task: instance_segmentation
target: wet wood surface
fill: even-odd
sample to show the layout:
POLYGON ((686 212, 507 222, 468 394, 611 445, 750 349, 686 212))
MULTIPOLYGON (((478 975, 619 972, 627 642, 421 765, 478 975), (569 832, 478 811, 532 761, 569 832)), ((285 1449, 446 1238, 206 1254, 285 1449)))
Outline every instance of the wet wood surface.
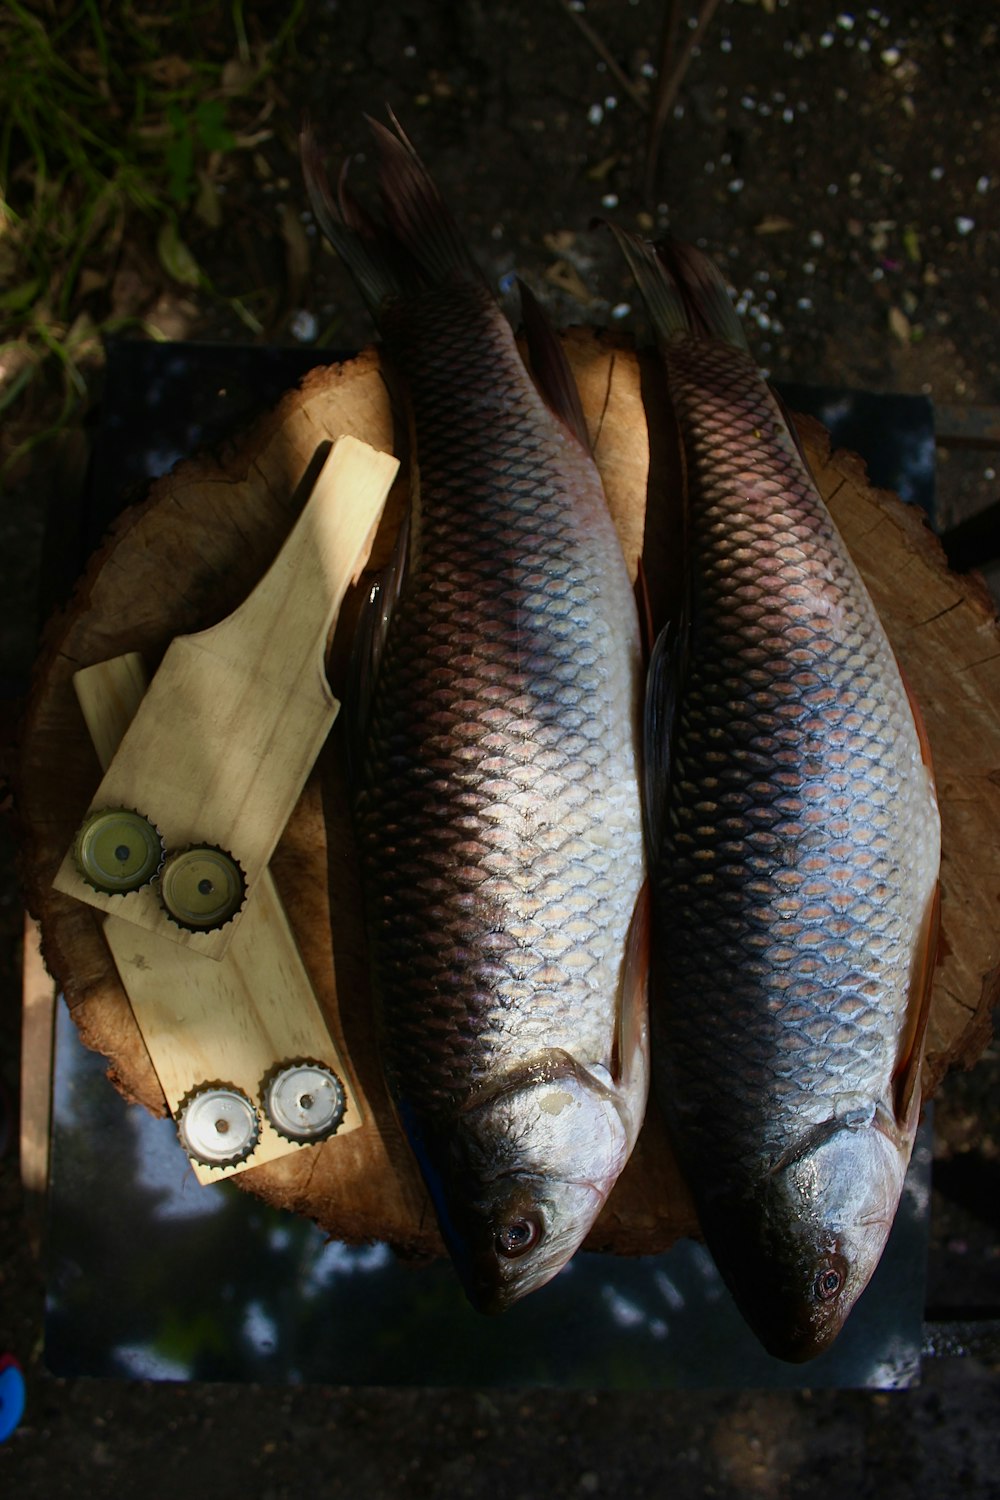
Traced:
MULTIPOLYGON (((375 351, 367 351, 348 364, 316 370, 249 434, 224 466, 196 457, 153 486, 147 500, 124 514, 90 565, 68 610, 49 627, 26 717, 19 791, 23 870, 30 908, 40 920, 45 960, 63 989, 83 1041, 107 1056, 111 1078, 128 1099, 163 1114, 165 1100, 93 910, 52 889, 52 879, 102 776, 71 683, 76 669, 128 651, 139 651, 153 673, 174 636, 208 628, 231 612, 263 576, 296 519, 296 486, 319 446, 346 432, 391 452, 395 437, 392 406, 375 351)), ((942 945, 934 985, 924 1086, 929 1096, 952 1065, 971 1066, 990 1040, 990 1009, 1000 990, 1000 634, 991 601, 979 579, 952 574, 920 513, 868 484, 862 461, 848 452, 831 453, 825 431, 807 419, 799 429, 815 477, 862 571, 923 713, 935 761, 943 828, 942 945)), ((351 1082, 364 1102, 365 1124, 352 1133, 241 1173, 239 1184, 274 1205, 308 1216, 333 1236, 352 1241, 381 1237, 412 1256, 441 1252, 429 1201, 383 1090, 373 1037, 357 874, 345 789, 342 713, 285 830, 270 867, 337 1049, 350 1060, 351 1082)), ((656 375, 619 342, 578 331, 566 337, 613 515, 633 571, 641 552, 654 603, 661 596, 670 537, 659 510, 643 527, 652 448, 651 494, 662 494, 660 434, 647 435, 643 397, 655 399, 656 375)), ((622 1253, 655 1253, 697 1226, 654 1106, 633 1156, 587 1244, 622 1253)), ((405 461, 372 553, 373 568, 387 560, 406 497, 405 461)), ((332 691, 341 692, 353 601, 350 595, 330 654, 332 691)))

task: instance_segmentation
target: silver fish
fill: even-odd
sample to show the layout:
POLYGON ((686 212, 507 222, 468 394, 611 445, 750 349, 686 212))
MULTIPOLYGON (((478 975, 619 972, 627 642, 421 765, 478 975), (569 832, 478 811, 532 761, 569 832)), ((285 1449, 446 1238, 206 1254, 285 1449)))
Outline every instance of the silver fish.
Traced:
POLYGON ((643 676, 637 616, 626 567, 587 442, 579 400, 560 347, 529 297, 523 297, 535 370, 549 405, 526 373, 510 328, 469 257, 429 176, 401 131, 374 126, 385 224, 375 224, 343 188, 335 204, 310 138, 302 143, 306 177, 319 222, 354 275, 382 331, 388 358, 403 384, 412 428, 414 488, 408 532, 394 571, 373 604, 356 808, 382 1057, 396 1108, 429 1186, 443 1234, 471 1301, 486 1311, 503 1307, 553 1277, 580 1245, 628 1157, 643 1117, 647 1089, 646 950, 640 895, 644 878, 638 760, 643 676))
POLYGON ((939 820, 926 747, 891 647, 868 594, 771 392, 751 359, 721 278, 709 260, 688 245, 653 246, 616 230, 647 302, 664 363, 686 474, 687 598, 659 639, 651 662, 646 721, 648 843, 653 901, 652 1033, 655 1086, 714 1257, 747 1320, 770 1351, 791 1361, 809 1358, 830 1344, 876 1267, 896 1211, 919 1112, 919 1076, 936 932, 939 820))

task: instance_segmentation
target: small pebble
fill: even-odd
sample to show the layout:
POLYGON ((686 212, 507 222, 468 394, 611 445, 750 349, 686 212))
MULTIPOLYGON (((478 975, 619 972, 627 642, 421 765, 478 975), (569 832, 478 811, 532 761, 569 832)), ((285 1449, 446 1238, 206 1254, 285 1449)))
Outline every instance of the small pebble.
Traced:
POLYGON ((730 193, 737 194, 741 192, 744 186, 744 180, 738 177, 731 180, 728 185, 728 190, 730 193))
POLYGON ((617 207, 619 203, 619 198, 617 194, 613 193, 603 195, 601 202, 602 206, 607 209, 612 209, 617 207))
POLYGON ((821 48, 828 48, 833 45, 834 37, 831 32, 824 32, 819 38, 819 44, 821 48))
POLYGON ((620 302, 612 307, 611 312, 611 317, 615 319, 622 319, 628 316, 631 311, 631 304, 627 302, 620 302))
POLYGON ((901 55, 897 47, 885 48, 880 54, 881 60, 887 67, 893 68, 899 63, 901 55))
POLYGON ((966 236, 970 234, 975 227, 975 220, 966 216, 958 216, 955 220, 955 228, 958 234, 962 236, 966 236))
POLYGON ((294 338, 301 342, 306 343, 314 341, 318 332, 318 322, 314 314, 305 309, 298 309, 290 320, 290 330, 294 338))
POLYGON ((590 106, 587 116, 588 123, 595 127, 603 121, 604 110, 602 104, 596 103, 590 106))
POLYGON ((990 178, 984 174, 978 178, 976 185, 976 191, 981 195, 985 195, 989 189, 990 185, 990 178))
POLYGON ((945 174, 945 170, 943 166, 937 165, 930 170, 930 176, 933 181, 940 181, 945 174))

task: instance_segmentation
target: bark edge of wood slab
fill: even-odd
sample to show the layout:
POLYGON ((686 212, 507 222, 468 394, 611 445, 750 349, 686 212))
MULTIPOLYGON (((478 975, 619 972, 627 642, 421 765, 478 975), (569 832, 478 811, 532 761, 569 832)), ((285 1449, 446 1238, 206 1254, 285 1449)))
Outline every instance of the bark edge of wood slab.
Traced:
MULTIPOLYGON (((93 912, 48 887, 101 775, 71 686, 77 667, 137 649, 153 672, 173 636, 206 628, 230 612, 264 572, 295 519, 302 453, 346 431, 376 446, 393 447, 392 414, 376 350, 366 350, 351 362, 315 369, 242 439, 223 464, 208 456, 187 461, 152 486, 148 499, 124 513, 90 563, 70 604, 46 631, 25 716, 17 791, 20 863, 28 904, 40 921, 45 962, 62 986, 82 1040, 108 1058, 110 1078, 126 1098, 162 1115, 165 1102, 93 912)), ((951 573, 921 513, 869 484, 860 458, 831 448, 820 424, 804 419, 798 425, 813 472, 869 585, 924 714, 935 759, 943 826, 942 931, 924 1077, 928 1097, 951 1066, 972 1066, 991 1038, 989 1010, 1000 994, 1000 959, 996 937, 1000 879, 984 856, 1000 847, 1000 629, 982 581, 951 573)), ((348 1054, 367 1112, 364 1127, 274 1163, 246 1170, 237 1181, 272 1205, 306 1216, 348 1243, 383 1238, 404 1256, 438 1255, 442 1247, 428 1198, 384 1092, 368 1015, 367 970, 344 778, 341 716, 275 852, 271 868, 335 1043, 348 1054)), ((656 372, 623 338, 572 329, 565 337, 613 513, 632 570, 643 546, 643 520, 650 456, 642 396, 656 372)), ((623 1254, 655 1254, 698 1227, 654 1105, 635 1153, 586 1245, 623 1254)), ((405 500, 404 476, 390 500, 372 560, 384 561, 405 500)), ((336 692, 347 629, 334 642, 330 671, 336 692)), ((659 476, 654 433, 652 484, 659 476)))

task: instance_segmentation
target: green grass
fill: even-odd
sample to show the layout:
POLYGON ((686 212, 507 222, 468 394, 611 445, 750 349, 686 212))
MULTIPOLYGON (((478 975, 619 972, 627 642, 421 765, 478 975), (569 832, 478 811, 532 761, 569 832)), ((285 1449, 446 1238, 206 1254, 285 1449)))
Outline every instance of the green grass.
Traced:
MULTIPOLYGON (((100 357, 101 335, 116 330, 98 292, 110 283, 127 237, 144 236, 155 246, 165 275, 212 294, 212 287, 187 248, 183 227, 194 211, 209 222, 218 208, 211 169, 248 144, 240 128, 259 113, 267 74, 282 49, 293 42, 306 6, 301 0, 282 10, 276 32, 254 51, 248 38, 243 0, 234 0, 229 10, 204 0, 136 0, 132 3, 92 0, 6 0, 0 11, 0 287, 0 411, 6 418, 35 390, 40 375, 56 404, 53 425, 63 425, 86 396, 88 371, 100 357)), ((261 331, 251 312, 234 298, 227 301, 254 331, 261 331)))

